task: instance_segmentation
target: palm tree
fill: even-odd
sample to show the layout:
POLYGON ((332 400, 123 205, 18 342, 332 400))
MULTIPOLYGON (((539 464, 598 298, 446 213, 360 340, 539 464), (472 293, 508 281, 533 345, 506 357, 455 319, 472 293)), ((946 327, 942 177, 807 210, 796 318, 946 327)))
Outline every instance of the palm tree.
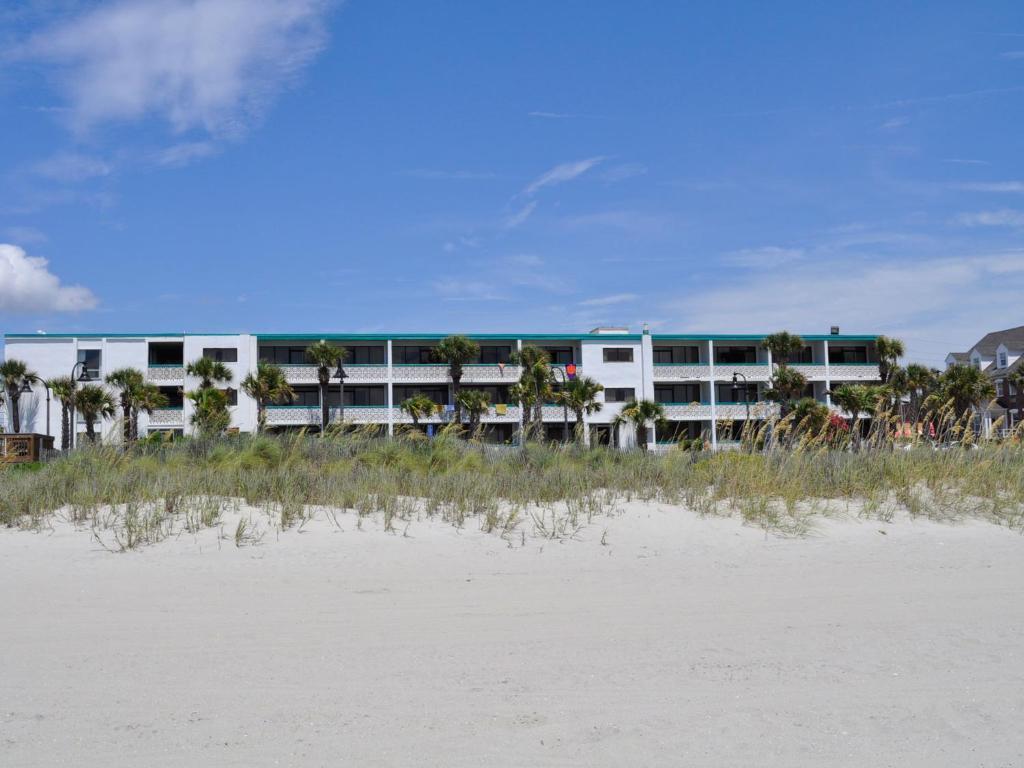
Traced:
POLYGON ((207 437, 217 436, 224 432, 230 424, 230 415, 228 411, 228 398, 226 393, 213 387, 209 387, 186 393, 193 405, 193 411, 191 422, 202 436, 207 437))
POLYGON ((310 345, 306 352, 307 359, 317 367, 321 412, 321 437, 325 436, 327 427, 330 421, 328 395, 330 379, 333 374, 333 368, 343 361, 347 354, 347 350, 343 347, 329 343, 322 339, 310 345))
POLYGON ((145 383, 139 388, 134 401, 132 411, 132 440, 138 440, 138 415, 140 411, 151 416, 155 410, 167 407, 169 401, 166 395, 162 393, 159 387, 154 384, 145 383))
POLYGON ((459 397, 464 365, 478 358, 480 353, 480 348, 478 343, 463 335, 453 335, 442 339, 432 351, 433 358, 448 365, 452 389, 452 401, 460 411, 456 416, 460 424, 462 419, 461 408, 459 397))
POLYGON ((38 380, 38 376, 27 368, 27 364, 17 359, 9 359, 0 364, 0 382, 5 393, 10 413, 11 425, 15 433, 20 433, 21 427, 19 404, 22 389, 24 385, 33 383, 38 380))
POLYGON ((414 425, 419 426, 419 419, 431 416, 437 411, 437 405, 429 396, 419 393, 400 402, 400 409, 411 417, 414 425))
POLYGON ((769 383, 769 387, 765 392, 766 399, 780 403, 780 415, 785 416, 791 408, 794 401, 802 397, 807 387, 807 379, 802 373, 781 363, 776 368, 769 383))
POLYGON ((771 354, 773 364, 784 369, 788 364, 788 360, 791 355, 800 352, 805 346, 803 339, 799 336, 785 331, 780 331, 764 337, 763 345, 771 354))
POLYGON ((70 449, 71 435, 71 420, 70 416, 76 393, 76 385, 73 379, 69 377, 58 377, 46 381, 53 395, 61 404, 61 450, 66 451, 70 449))
POLYGON ((230 369, 223 363, 204 356, 188 364, 186 369, 187 375, 201 378, 200 389, 207 389, 213 387, 215 383, 228 383, 233 379, 230 369))
POLYGON ((115 416, 117 404, 114 398, 107 390, 95 385, 85 385, 76 392, 75 399, 75 407, 82 416, 86 426, 86 435, 90 442, 95 443, 97 438, 95 430, 96 421, 115 416))
POLYGON ((878 357, 880 378, 883 384, 887 384, 893 371, 898 364, 899 359, 903 357, 905 353, 904 343, 900 340, 879 335, 876 340, 876 352, 878 357))
POLYGON ((589 444, 589 436, 586 431, 584 421, 584 414, 591 415, 601 410, 603 404, 597 400, 597 395, 604 390, 603 386, 590 377, 578 377, 566 383, 565 387, 555 394, 555 402, 572 410, 575 416, 577 437, 582 445, 589 444))
POLYGON ((851 430, 856 445, 860 444, 860 432, 859 425, 861 418, 861 413, 866 412, 874 413, 880 402, 886 395, 884 388, 858 384, 842 384, 830 392, 831 400, 843 410, 850 414, 851 430))
POLYGON ((287 381, 286 376, 282 368, 276 364, 265 362, 258 362, 255 375, 251 373, 241 382, 241 389, 248 395, 255 400, 257 408, 257 432, 264 432, 266 425, 266 410, 268 405, 272 403, 280 404, 290 401, 294 396, 294 391, 287 381))
POLYGON ((469 439, 475 439, 478 432, 482 415, 487 412, 489 405, 489 396, 485 391, 469 389, 461 392, 457 395, 456 403, 461 413, 467 413, 469 420, 469 439))
POLYGON ((621 413, 634 428, 636 441, 641 448, 646 451, 648 447, 648 436, 647 429, 649 424, 664 422, 665 412, 663 405, 651 400, 642 399, 638 401, 633 401, 624 406, 621 413))
MULTIPOLYGON (((1015 389, 1015 395, 1014 404, 1017 409, 1017 418, 1019 423, 1024 417, 1024 368, 1018 367, 1006 377, 1007 383, 1015 389)), ((1007 391, 1007 399, 1009 399, 1009 391, 1007 391)))
POLYGON ((106 383, 120 392, 120 405, 123 417, 123 443, 126 448, 138 430, 133 428, 133 417, 135 410, 135 400, 145 383, 144 376, 141 371, 129 367, 115 370, 108 374, 105 379, 106 383))
POLYGON ((801 399, 795 403, 792 410, 794 427, 793 437, 804 434, 819 435, 829 422, 830 412, 827 406, 811 397, 801 399))
POLYGON ((942 403, 951 403, 956 417, 960 420, 970 409, 978 409, 995 397, 994 385, 985 373, 973 366, 965 365, 953 365, 940 375, 936 393, 932 396, 937 398, 942 403))
POLYGON ((902 383, 909 396, 909 419, 911 423, 916 425, 921 417, 922 406, 925 399, 935 387, 938 378, 936 372, 924 365, 913 363, 907 365, 902 374, 902 383))
POLYGON ((529 431, 539 435, 543 420, 543 404, 552 394, 553 377, 550 365, 550 357, 546 351, 534 345, 525 345, 511 356, 511 362, 522 369, 519 383, 511 390, 523 408, 524 423, 531 424, 529 431), (529 413, 532 407, 532 419, 529 413))

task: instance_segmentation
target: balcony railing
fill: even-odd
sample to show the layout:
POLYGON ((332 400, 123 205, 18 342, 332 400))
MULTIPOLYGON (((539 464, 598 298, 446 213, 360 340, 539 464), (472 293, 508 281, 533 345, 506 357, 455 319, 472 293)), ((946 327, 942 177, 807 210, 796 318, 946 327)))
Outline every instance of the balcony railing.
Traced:
MULTIPOLYGON (((712 416, 712 409, 709 401, 704 401, 699 403, 671 403, 663 404, 666 418, 670 420, 710 420, 712 416)), ((747 416, 747 408, 748 404, 732 402, 717 402, 715 408, 715 417, 719 420, 739 419, 744 421, 747 416)), ((750 419, 762 419, 779 416, 779 404, 762 401, 749 403, 750 419)))
MULTIPOLYGON (((387 383, 387 366, 382 364, 343 364, 346 375, 346 383, 387 383)), ((298 365, 280 365, 289 384, 318 383, 318 366, 300 364, 298 365)), ((332 366, 331 371, 331 384, 337 386, 337 381, 334 377, 334 369, 332 366)))
POLYGON ((147 368, 146 375, 147 380, 155 382, 160 382, 164 381, 173 382, 183 382, 185 373, 184 365, 179 363, 165 364, 160 364, 150 363, 147 368))
POLYGON ((716 380, 731 380, 734 373, 745 376, 748 381, 767 381, 771 375, 771 371, 770 367, 767 363, 760 362, 756 363, 715 363, 714 368, 714 373, 716 380))
MULTIPOLYGON (((348 424, 387 424, 390 416, 395 424, 411 424, 413 420, 410 416, 397 407, 390 409, 386 406, 344 406, 344 421, 348 424)), ((319 426, 321 417, 320 406, 267 406, 267 423, 274 426, 295 425, 304 425, 319 426)), ((519 423, 519 406, 490 406, 486 414, 481 417, 481 423, 519 423)), ((438 424, 450 422, 453 417, 451 412, 442 411, 420 418, 419 424, 438 424)), ((340 423, 340 408, 333 405, 330 409, 330 423, 340 423)))
POLYGON ((702 363, 655 363, 654 368, 654 380, 659 381, 679 381, 705 379, 710 377, 710 366, 702 363))
MULTIPOLYGON (((463 367, 462 384, 487 383, 515 383, 520 378, 521 370, 519 366, 509 365, 500 366, 496 364, 468 364, 463 367)), ((445 383, 450 381, 448 373, 449 367, 445 364, 395 364, 392 369, 392 376, 394 382, 445 383)))
POLYGON ((148 420, 150 425, 181 425, 183 422, 183 407, 169 408, 157 409, 149 415, 148 420))
POLYGON ((868 381, 876 381, 880 380, 880 373, 878 363, 837 363, 829 365, 829 373, 831 381, 845 381, 849 380, 868 381))

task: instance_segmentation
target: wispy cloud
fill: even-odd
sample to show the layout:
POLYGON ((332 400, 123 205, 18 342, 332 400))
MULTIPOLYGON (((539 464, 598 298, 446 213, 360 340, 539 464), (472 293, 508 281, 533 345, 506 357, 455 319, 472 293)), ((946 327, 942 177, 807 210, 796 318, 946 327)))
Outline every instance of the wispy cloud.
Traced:
POLYGON ((609 168, 601 174, 601 179, 609 183, 615 183, 647 174, 648 169, 645 165, 638 163, 623 163, 609 168))
POLYGON ((947 158, 942 160, 943 163, 967 165, 980 165, 987 166, 992 164, 988 161, 978 159, 960 158, 947 158))
POLYGON ((527 116, 538 118, 549 119, 567 119, 577 116, 572 114, 547 111, 530 111, 527 116))
POLYGON ((671 228, 676 221, 674 216, 627 209, 611 210, 565 217, 562 224, 571 229, 616 229, 634 235, 655 235, 662 234, 671 228))
POLYGON ((955 223, 965 226, 972 227, 1024 227, 1024 211, 1008 209, 1001 209, 997 210, 984 211, 959 214, 955 219, 955 223))
POLYGON ((100 158, 69 152, 63 152, 52 156, 34 166, 33 171, 38 175, 55 181, 66 182, 79 182, 92 178, 105 176, 111 173, 112 167, 108 162, 100 158))
POLYGON ((1024 51, 1020 50, 1014 50, 1012 51, 1007 51, 1000 54, 1002 58, 1012 60, 1017 60, 1024 59, 1024 51))
POLYGON ((179 167, 184 166, 194 161, 212 156, 218 152, 218 146, 214 142, 206 141, 184 142, 167 147, 154 153, 153 158, 157 165, 165 167, 179 167))
POLYGON ((905 116, 897 116, 889 119, 882 123, 880 127, 883 130, 895 130, 905 126, 910 123, 910 118, 905 116))
POLYGON ((1000 193, 1020 193, 1024 192, 1024 181, 1015 181, 981 182, 963 182, 950 184, 949 187, 953 189, 965 191, 1000 193))
POLYGON ((462 280, 453 278, 436 281, 431 285, 443 301, 508 301, 508 297, 495 291, 494 283, 480 281, 462 280))
POLYGON ((632 302, 639 298, 638 294, 630 293, 621 293, 611 295, 591 298, 580 301, 578 305, 590 307, 615 305, 632 302))
POLYGON ((804 257, 805 251, 800 248, 789 248, 774 246, 765 246, 763 247, 742 249, 724 254, 723 261, 727 264, 742 267, 751 268, 772 269, 781 265, 800 260, 804 257))
POLYGON ((5 233, 9 239, 23 245, 44 243, 48 241, 47 235, 41 231, 32 227, 20 226, 14 226, 6 228, 5 233))
POLYGON ((260 116, 277 92, 295 77, 324 46, 326 38, 323 21, 330 3, 323 0, 158 0, 146 3, 121 1, 91 7, 38 33, 13 53, 17 60, 54 64, 69 106, 72 125, 81 131, 109 121, 131 121, 153 116, 167 121, 177 133, 199 128, 215 135, 236 135, 260 116))
POLYGON ((523 224, 532 214, 537 206, 537 201, 532 200, 528 202, 517 211, 506 218, 503 224, 503 229, 508 230, 513 229, 523 224))
POLYGON ((29 256, 22 248, 9 244, 0 244, 0 313, 37 314, 52 312, 73 312, 94 309, 99 301, 89 289, 75 285, 64 285, 56 275, 49 271, 49 264, 45 258, 29 256))
POLYGON ((602 162, 605 158, 602 155, 581 160, 560 164, 552 168, 530 183, 522 192, 522 196, 531 196, 537 193, 540 189, 574 180, 602 162))

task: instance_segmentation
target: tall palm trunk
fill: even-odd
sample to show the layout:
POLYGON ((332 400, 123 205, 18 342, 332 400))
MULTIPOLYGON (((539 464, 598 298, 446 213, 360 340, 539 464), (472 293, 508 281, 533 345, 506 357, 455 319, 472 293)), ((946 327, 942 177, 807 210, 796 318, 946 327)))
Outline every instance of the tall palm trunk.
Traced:
POLYGON ((87 437, 91 443, 96 443, 96 435, 94 427, 94 421, 92 418, 86 417, 85 421, 86 427, 86 433, 87 437))
POLYGON ((267 404, 262 398, 258 398, 256 402, 257 408, 257 433, 263 433, 266 428, 266 410, 267 404))
POLYGON ((133 409, 129 393, 126 391, 121 394, 121 407, 123 415, 123 439, 125 448, 131 443, 133 435, 133 409))
POLYGON ((330 419, 329 412, 328 393, 329 387, 329 370, 321 367, 318 377, 320 393, 321 411, 321 437, 326 436, 327 427, 330 419))
POLYGON ((20 433, 20 425, 21 427, 19 405, 20 387, 8 386, 6 390, 7 396, 7 400, 10 410, 12 428, 14 433, 20 433))
POLYGON ((67 452, 70 447, 70 404, 62 399, 61 404, 61 417, 62 421, 61 430, 61 450, 67 452))

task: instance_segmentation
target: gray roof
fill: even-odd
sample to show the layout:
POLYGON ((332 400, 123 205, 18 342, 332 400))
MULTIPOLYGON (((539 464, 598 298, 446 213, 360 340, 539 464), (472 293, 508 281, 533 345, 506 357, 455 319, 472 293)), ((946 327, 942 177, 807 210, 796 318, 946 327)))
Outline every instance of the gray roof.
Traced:
POLYGON ((1012 328, 988 333, 984 336, 966 352, 951 352, 949 356, 952 356, 957 363, 969 361, 970 350, 977 349, 983 357, 994 358, 997 348, 1004 343, 1008 349, 1016 351, 1024 350, 1024 325, 1012 328))

